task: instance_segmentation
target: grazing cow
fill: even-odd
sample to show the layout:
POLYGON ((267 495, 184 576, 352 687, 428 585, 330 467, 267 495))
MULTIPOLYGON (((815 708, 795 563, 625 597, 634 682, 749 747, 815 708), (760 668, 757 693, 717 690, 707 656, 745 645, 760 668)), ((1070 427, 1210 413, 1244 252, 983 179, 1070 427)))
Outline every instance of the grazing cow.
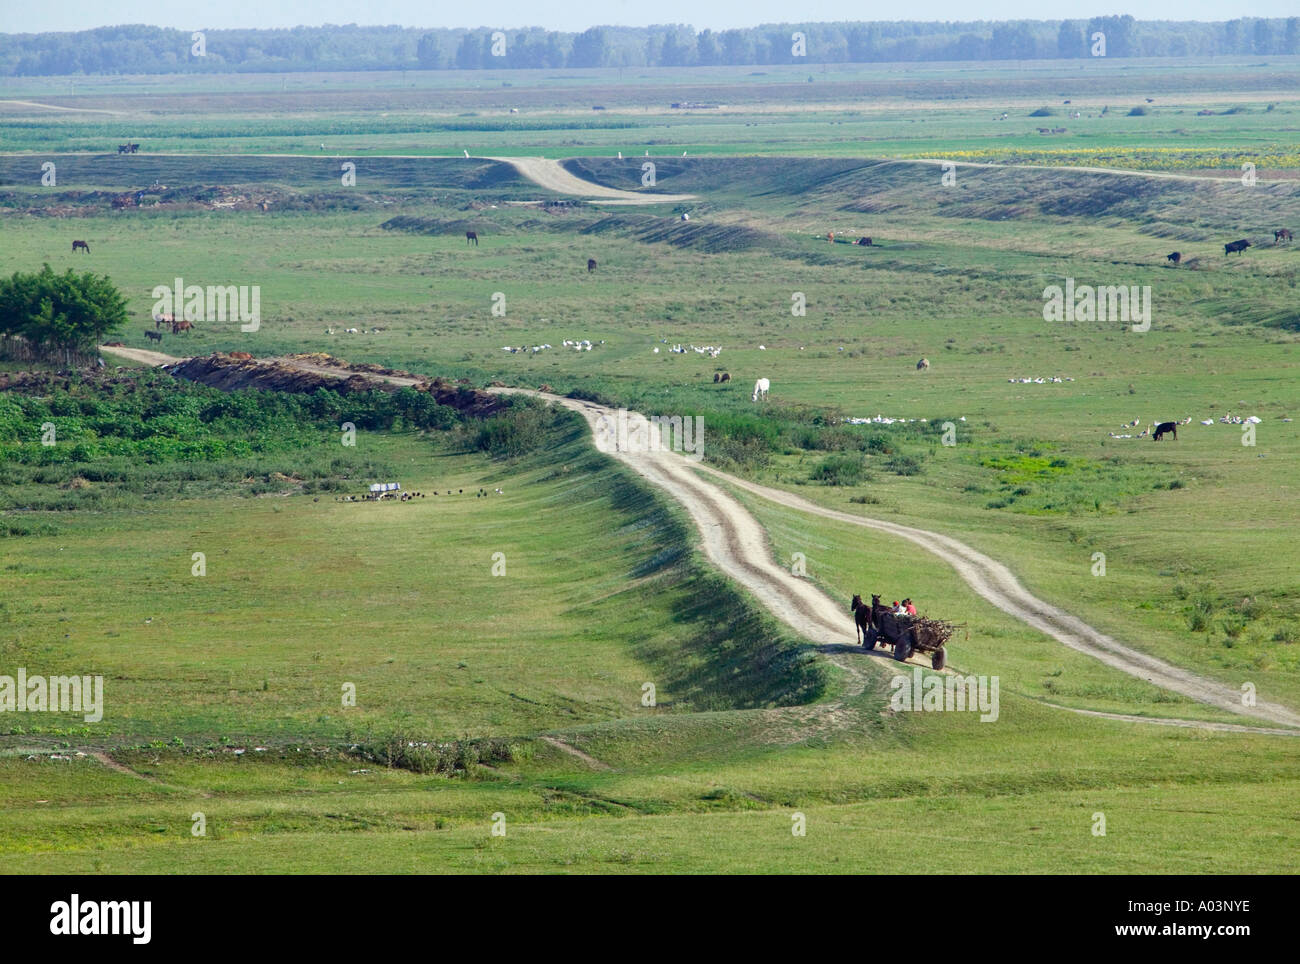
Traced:
POLYGON ((871 237, 863 236, 856 243, 857 245, 862 246, 873 246, 873 242, 871 237))
POLYGON ((178 334, 183 331, 188 331, 194 328, 193 323, 187 320, 172 321, 172 334, 178 334))
POLYGON ((145 334, 147 338, 154 341, 161 342, 163 337, 162 333, 155 330, 146 330, 145 334))
POLYGON ((766 400, 770 387, 770 382, 768 378, 758 378, 755 384, 752 400, 756 402, 761 395, 766 400))
POLYGON ((590 274, 595 271, 597 267, 597 261, 594 259, 588 259, 587 265, 587 269, 590 274))
POLYGON ((731 378, 730 374, 726 372, 715 372, 714 381, 716 383, 728 382, 731 378))
POLYGON ((1226 244, 1225 245, 1225 255, 1232 253, 1242 253, 1247 247, 1252 246, 1250 240, 1242 239, 1226 244))
POLYGON ((869 638, 871 628, 873 624, 873 619, 871 607, 867 606, 862 600, 860 595, 854 594, 851 604, 851 611, 854 617, 855 625, 855 638, 861 645, 866 645, 869 638))
POLYGON ((1162 436, 1167 433, 1172 434, 1174 440, 1177 441, 1177 426, 1175 422, 1164 422, 1157 425, 1152 436, 1154 441, 1160 441, 1162 436))
POLYGON ((723 372, 721 378, 721 382, 728 382, 732 379, 728 372, 723 372))
POLYGON ((478 246, 478 237, 476 231, 466 231, 465 236, 467 241, 467 245, 472 243, 474 246, 478 246))
POLYGON ((1292 233, 1289 229, 1283 228, 1284 229, 1275 230, 1275 243, 1278 243, 1282 241, 1290 241, 1294 239, 1292 233))
POLYGON ((83 249, 87 254, 91 253, 89 247, 86 241, 82 240, 74 240, 72 243, 72 252, 74 253, 79 249, 83 249))
POLYGON ((1181 253, 1177 251, 1167 254, 1167 260, 1177 265, 1181 262, 1181 253))
POLYGON ((927 370, 930 368, 930 364, 927 358, 922 357, 917 363, 916 366, 917 371, 927 370))

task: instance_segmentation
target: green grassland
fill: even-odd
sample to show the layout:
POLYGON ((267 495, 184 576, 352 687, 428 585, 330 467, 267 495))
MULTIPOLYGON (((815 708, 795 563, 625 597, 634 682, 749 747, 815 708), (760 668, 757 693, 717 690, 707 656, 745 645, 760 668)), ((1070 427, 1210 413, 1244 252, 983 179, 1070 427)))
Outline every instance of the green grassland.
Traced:
POLYGON ((1207 168, 1239 171, 1243 159, 1256 162, 1263 179, 1295 167, 1300 58, 1278 56, 1263 62, 1235 58, 1042 62, 1020 65, 984 63, 627 70, 370 72, 346 74, 143 77, 9 78, 0 90, 0 142, 8 152, 112 151, 124 139, 140 142, 146 152, 301 153, 364 154, 580 156, 626 154, 779 154, 799 156, 971 156, 982 161, 1010 158, 1165 169, 1207 168), (673 110, 674 101, 718 105, 714 110, 673 110), (1065 134, 1040 135, 1039 127, 1065 128, 1065 134), (1029 116, 1046 107, 1052 116, 1029 116))
MULTIPOLYGON (((1090 66, 1068 87, 1060 70, 916 65, 895 81, 873 67, 805 76, 514 77, 334 78, 341 89, 263 77, 78 79, 75 95, 9 86, 3 96, 129 112, 131 138, 178 155, 96 156, 128 135, 104 117, 0 114, 7 150, 51 152, 0 156, 0 273, 70 265, 109 274, 132 303, 125 344, 141 348, 157 284, 260 284, 261 330, 216 320, 161 344, 170 353, 317 351, 432 374, 573 392, 650 413, 702 415, 707 461, 835 508, 951 534, 1007 564, 1029 589, 1133 647, 1283 705, 1300 706, 1300 596, 1296 486, 1300 248, 1271 241, 1274 227, 1299 228, 1293 62, 1268 65, 1090 66), (638 191, 644 149, 658 164, 656 191, 698 195, 685 205, 535 207, 548 193, 491 160, 364 154, 457 154, 561 156, 579 177, 638 191), (1152 286, 1152 325, 1043 321, 1043 289, 1063 282, 1152 286), (959 167, 954 187, 914 156, 1100 164, 1115 166, 1231 174, 1255 156, 1259 185, 1014 167, 959 167), (1127 422, 1190 418, 1176 442, 1110 438, 1127 422), (650 109, 653 100, 724 100, 737 109, 685 118, 650 109), (1060 119, 1062 95, 1112 106, 1107 118, 1060 119), (1036 124, 1071 128, 1065 155, 1042 157, 1036 124), (994 93, 1022 109, 1009 138, 992 116, 994 93), (111 210, 111 198, 128 189, 152 195, 147 207, 111 210), (1219 416, 1259 416, 1254 446, 1219 416), (724 346, 721 358, 668 352, 675 343, 724 346), (1158 101, 1148 117, 1114 116, 1147 93, 1158 101), (357 158, 357 187, 339 184, 339 159, 357 158), (758 411, 749 387, 769 376, 772 398, 758 411), (58 162, 58 188, 38 186, 45 158, 58 162), (877 414, 925 423, 846 425, 877 414), (1221 245, 1241 236, 1257 246, 1228 258, 1221 245)), ((50 408, 75 457, 42 466, 30 428, 45 415, 0 408, 0 445, 13 445, 0 484, 0 654, 4 667, 104 673, 110 709, 101 725, 55 715, 0 727, 0 850, 13 868, 36 872, 302 871, 1287 872, 1293 859, 1297 758, 1292 739, 1088 719, 1061 707, 1223 723, 1232 717, 1107 668, 1011 620, 911 544, 737 495, 766 527, 775 559, 805 553, 810 577, 846 606, 853 592, 915 597, 924 611, 966 624, 950 648, 957 670, 1001 677, 1001 718, 887 712, 888 661, 853 652, 872 684, 845 702, 845 675, 708 570, 677 507, 589 448, 574 417, 547 423, 545 442, 510 460, 479 450, 473 425, 384 424, 342 450, 335 404, 257 433, 266 444, 182 473, 166 451, 114 476, 103 469, 123 428, 50 408), (466 490, 402 504, 342 504, 334 498, 382 475, 418 491, 466 490), (105 748, 134 775, 74 754, 105 748), (540 738, 546 733, 593 757, 592 765, 540 738), (208 815, 208 837, 189 835, 194 811, 208 815), (207 553, 208 576, 189 575, 194 551, 207 553), (808 815, 807 837, 790 835, 794 810, 808 815), (642 683, 655 683, 659 706, 641 706, 642 683), (345 682, 357 684, 358 706, 340 706, 345 682), (506 814, 506 838, 489 834, 495 812, 506 814)), ((218 420, 203 431, 235 447, 238 423, 218 420)))

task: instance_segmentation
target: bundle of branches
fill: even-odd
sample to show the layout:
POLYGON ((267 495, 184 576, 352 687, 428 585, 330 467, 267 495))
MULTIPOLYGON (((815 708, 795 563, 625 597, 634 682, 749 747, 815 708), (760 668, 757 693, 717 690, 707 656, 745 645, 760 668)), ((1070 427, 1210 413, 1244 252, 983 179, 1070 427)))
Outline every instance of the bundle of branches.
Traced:
POLYGON ((912 619, 918 641, 927 646, 940 646, 947 642, 957 628, 954 624, 946 621, 917 616, 912 619))

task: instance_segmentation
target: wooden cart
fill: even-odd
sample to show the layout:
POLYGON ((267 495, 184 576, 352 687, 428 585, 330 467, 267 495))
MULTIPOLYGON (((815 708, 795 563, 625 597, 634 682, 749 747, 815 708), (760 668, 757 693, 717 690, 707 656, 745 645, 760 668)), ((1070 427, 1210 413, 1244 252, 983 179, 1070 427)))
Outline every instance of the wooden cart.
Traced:
POLYGON ((956 628, 950 623, 918 616, 902 616, 886 611, 875 613, 874 624, 868 629, 864 643, 865 648, 872 649, 879 643, 892 646, 894 658, 905 662, 914 651, 930 653, 933 669, 942 670, 946 662, 945 644, 956 628))

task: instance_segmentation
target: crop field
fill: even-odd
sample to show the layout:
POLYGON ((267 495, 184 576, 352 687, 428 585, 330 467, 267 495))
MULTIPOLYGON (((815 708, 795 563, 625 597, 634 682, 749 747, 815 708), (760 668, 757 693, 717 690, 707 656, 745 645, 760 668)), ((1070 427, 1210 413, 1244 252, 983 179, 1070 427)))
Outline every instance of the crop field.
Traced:
POLYGON ((0 852, 10 873, 1294 873, 1300 722, 1300 246, 1274 232, 1300 228, 1300 58, 1267 57, 1089 63, 860 65, 53 78, 8 77, 0 87, 0 278, 49 266, 106 275, 124 296, 128 320, 101 353, 106 366, 58 376, 58 363, 0 359, 0 673, 102 675, 104 714, 0 712, 0 852), (617 409, 697 418, 701 479, 760 532, 736 552, 835 601, 839 636, 818 635, 727 569, 690 499, 593 445, 589 423, 557 403, 474 393, 507 386, 617 409), (434 402, 427 384, 251 391, 175 378, 150 363, 237 351, 262 361, 320 354, 459 386, 434 402), (877 593, 954 624, 945 673, 857 646, 849 599, 877 593), (203 315, 187 333, 154 326, 173 286, 257 286, 261 319, 203 315), (996 713, 900 711, 894 678, 998 680, 996 713), (939 535, 1001 564, 1043 608, 1026 614, 959 568, 959 556, 842 515, 939 535), (1123 288, 1133 316, 1050 318, 1051 289, 1123 288), (1041 617, 1051 607, 1078 618, 1130 656, 1065 643, 1041 617), (1141 660, 1186 674, 1201 690, 1131 669, 1141 660), (350 502, 389 480, 415 499, 350 502), (1148 434, 1174 421, 1177 440, 1148 434))

